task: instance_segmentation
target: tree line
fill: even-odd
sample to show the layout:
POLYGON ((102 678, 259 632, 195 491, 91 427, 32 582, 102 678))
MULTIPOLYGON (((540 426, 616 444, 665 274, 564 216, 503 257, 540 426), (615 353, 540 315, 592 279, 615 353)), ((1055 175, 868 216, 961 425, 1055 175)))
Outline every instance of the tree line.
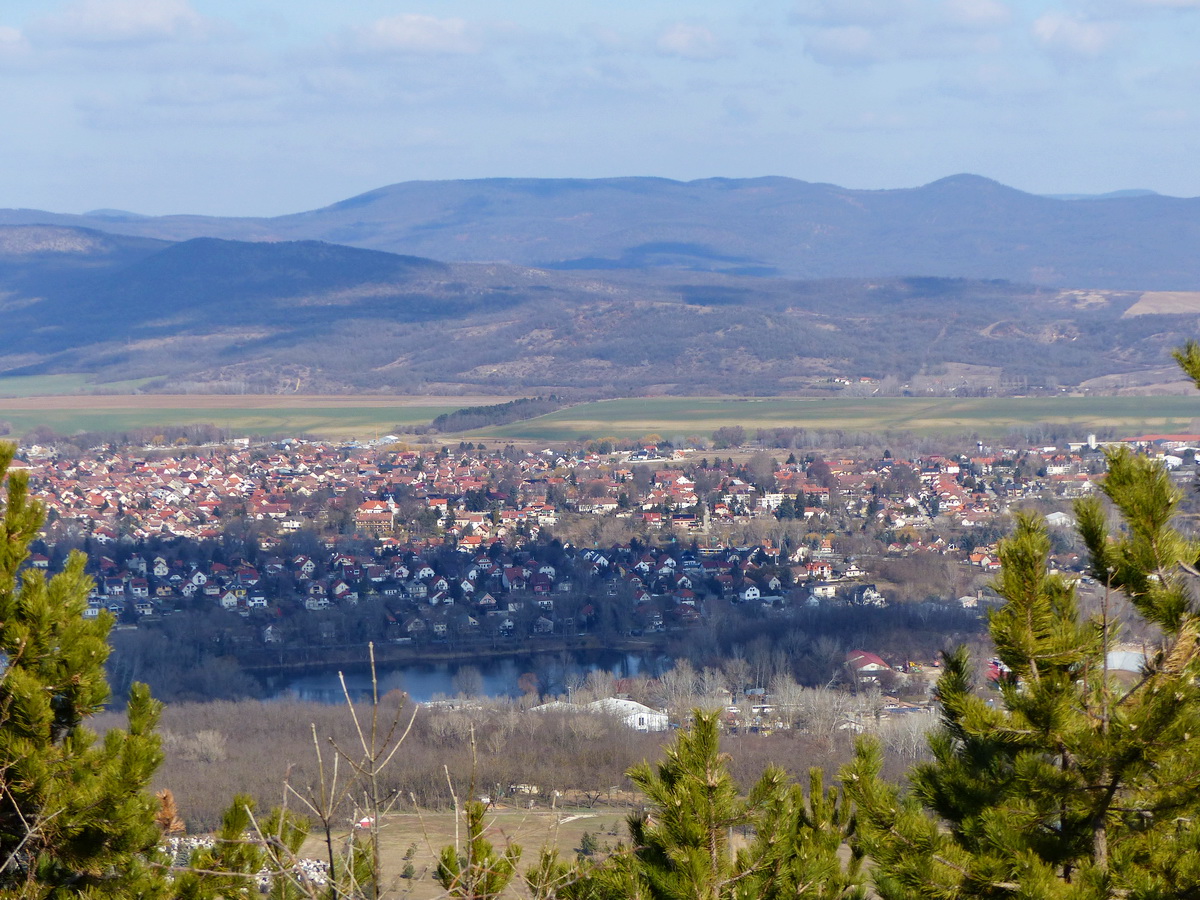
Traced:
POLYGON ((507 424, 548 414, 566 405, 566 401, 554 394, 544 397, 521 398, 503 403, 461 408, 452 412, 439 415, 430 422, 430 430, 443 433, 454 433, 507 424))

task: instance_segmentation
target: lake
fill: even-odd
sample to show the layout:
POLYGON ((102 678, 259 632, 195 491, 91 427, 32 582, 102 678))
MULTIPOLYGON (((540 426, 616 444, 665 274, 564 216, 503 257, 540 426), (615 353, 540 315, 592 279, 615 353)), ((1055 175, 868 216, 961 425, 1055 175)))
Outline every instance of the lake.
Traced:
MULTIPOLYGON (((498 697, 516 697, 525 692, 524 687, 533 686, 541 694, 564 694, 568 686, 581 682, 588 672, 598 670, 610 671, 619 677, 632 677, 642 674, 657 675, 670 666, 668 658, 656 655, 650 658, 618 651, 584 651, 481 659, 475 663, 415 663, 377 668, 380 695, 395 690, 405 691, 414 701, 422 702, 463 693, 473 696, 498 697)), ((344 702, 343 690, 337 671, 297 675, 277 675, 266 678, 270 696, 328 703, 344 702)), ((370 700, 372 689, 369 667, 344 671, 346 689, 354 700, 370 700)))

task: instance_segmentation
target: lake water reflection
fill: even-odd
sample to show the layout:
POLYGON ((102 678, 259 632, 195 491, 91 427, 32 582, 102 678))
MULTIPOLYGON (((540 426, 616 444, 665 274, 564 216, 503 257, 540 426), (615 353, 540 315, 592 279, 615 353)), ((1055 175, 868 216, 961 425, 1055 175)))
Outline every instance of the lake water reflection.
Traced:
MULTIPOLYGON (((593 670, 613 671, 618 677, 659 674, 671 664, 665 657, 650 658, 614 651, 593 651, 585 653, 520 656, 482 659, 477 662, 413 664, 378 667, 380 694, 397 689, 406 692, 414 701, 424 702, 441 697, 451 697, 461 693, 486 697, 519 696, 534 677, 537 689, 541 694, 562 694, 593 670)), ((337 671, 293 676, 277 676, 268 682, 272 697, 329 703, 343 702, 343 692, 337 671)), ((354 700, 367 700, 371 694, 370 670, 363 667, 344 671, 346 687, 354 700)))

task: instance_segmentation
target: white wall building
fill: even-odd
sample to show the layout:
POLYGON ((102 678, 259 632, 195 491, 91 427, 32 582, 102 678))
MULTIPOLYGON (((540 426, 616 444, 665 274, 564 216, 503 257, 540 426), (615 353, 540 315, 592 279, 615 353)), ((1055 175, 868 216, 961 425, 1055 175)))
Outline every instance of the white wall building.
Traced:
POLYGON ((604 698, 587 704, 588 709, 620 718, 628 728, 643 732, 656 731, 665 731, 668 727, 668 717, 665 712, 653 709, 637 702, 628 699, 604 698))

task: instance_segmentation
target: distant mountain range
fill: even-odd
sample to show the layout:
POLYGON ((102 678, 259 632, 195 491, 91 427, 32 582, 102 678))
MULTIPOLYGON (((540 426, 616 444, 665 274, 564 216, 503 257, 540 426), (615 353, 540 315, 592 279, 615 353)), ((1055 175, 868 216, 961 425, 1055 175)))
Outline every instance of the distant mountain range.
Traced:
POLYGON ((555 394, 576 397, 664 394, 816 394, 837 390, 980 393, 1068 386, 1116 375, 1154 381, 1171 377, 1168 351, 1195 332, 1197 306, 1190 294, 1061 289, 992 279, 897 277, 801 279, 711 271, 679 266, 692 258, 646 255, 644 267, 584 271, 436 260, 316 241, 236 241, 202 236, 177 242, 62 225, 0 225, 0 375, 86 372, 102 382, 153 377, 150 389, 177 391, 252 391, 555 394))
POLYGON ((204 237, 244 241, 318 241, 452 262, 498 262, 543 269, 604 271, 670 269, 803 279, 925 277, 999 279, 1036 286, 1120 290, 1200 290, 1200 198, 1180 199, 1135 190, 1075 199, 1031 195, 974 175, 957 175, 914 189, 865 191, 776 177, 678 182, 660 178, 566 179, 498 179, 403 183, 381 188, 318 210, 271 218, 149 217, 108 209, 77 217, 32 210, 0 210, 0 224, 81 226, 109 234, 172 241, 204 237))

